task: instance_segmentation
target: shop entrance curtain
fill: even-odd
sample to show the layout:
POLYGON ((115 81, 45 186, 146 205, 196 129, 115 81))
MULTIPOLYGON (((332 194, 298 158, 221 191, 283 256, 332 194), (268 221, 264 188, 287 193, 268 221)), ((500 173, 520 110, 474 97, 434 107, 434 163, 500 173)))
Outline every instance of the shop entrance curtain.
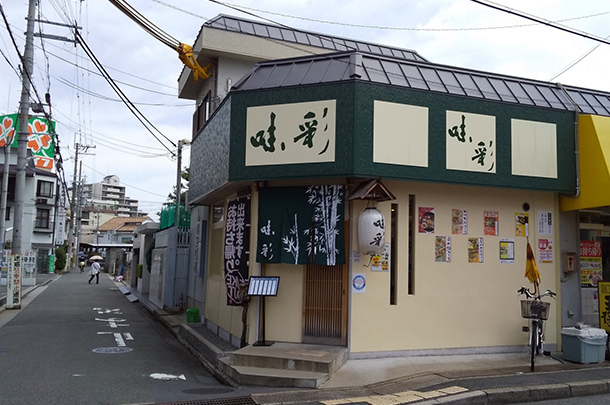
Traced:
POLYGON ((261 263, 274 263, 340 265, 345 263, 344 207, 345 201, 345 191, 343 185, 326 185, 324 186, 294 187, 269 187, 259 189, 258 241, 257 248, 257 261, 261 263))

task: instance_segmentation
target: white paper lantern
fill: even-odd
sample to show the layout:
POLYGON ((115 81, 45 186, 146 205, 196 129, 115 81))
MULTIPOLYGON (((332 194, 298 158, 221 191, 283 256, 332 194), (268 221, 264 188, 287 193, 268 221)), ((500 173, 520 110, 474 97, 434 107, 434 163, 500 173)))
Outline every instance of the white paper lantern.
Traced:
POLYGON ((374 255, 382 253, 384 249, 385 239, 385 222, 383 214, 375 207, 366 207, 361 213, 358 220, 358 234, 359 250, 361 254, 374 255))

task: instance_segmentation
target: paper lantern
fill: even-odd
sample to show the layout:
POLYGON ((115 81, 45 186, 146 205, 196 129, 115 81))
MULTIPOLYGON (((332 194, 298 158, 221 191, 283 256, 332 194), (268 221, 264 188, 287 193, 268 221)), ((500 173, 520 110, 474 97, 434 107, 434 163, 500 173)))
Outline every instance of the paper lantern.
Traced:
POLYGON ((383 214, 375 207, 366 207, 361 213, 358 220, 358 234, 359 250, 361 254, 374 255, 382 253, 384 249, 385 239, 385 222, 383 214))

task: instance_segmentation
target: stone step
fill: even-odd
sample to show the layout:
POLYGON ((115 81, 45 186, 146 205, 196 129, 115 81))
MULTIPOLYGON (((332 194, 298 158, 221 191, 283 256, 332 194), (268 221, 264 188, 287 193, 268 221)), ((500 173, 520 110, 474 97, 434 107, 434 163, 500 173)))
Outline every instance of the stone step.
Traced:
POLYGON ((235 366, 256 367, 289 370, 305 371, 325 373, 332 375, 347 360, 347 349, 343 347, 307 345, 299 345, 280 343, 275 343, 271 346, 248 346, 232 353, 231 364, 235 366))
POLYGON ((277 387, 317 388, 323 383, 329 379, 329 373, 295 370, 279 369, 271 368, 230 365, 228 356, 219 360, 220 365, 224 373, 239 384, 244 385, 252 385, 277 387))

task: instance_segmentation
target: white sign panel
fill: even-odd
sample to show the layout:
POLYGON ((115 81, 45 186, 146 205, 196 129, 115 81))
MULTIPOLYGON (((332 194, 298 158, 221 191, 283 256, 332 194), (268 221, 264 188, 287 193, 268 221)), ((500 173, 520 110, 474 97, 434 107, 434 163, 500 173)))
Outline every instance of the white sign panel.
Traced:
POLYGON ((496 173, 496 120, 495 116, 476 114, 464 112, 446 111, 446 165, 447 169, 493 173, 496 173))
POLYGON ((322 101, 262 106, 248 108, 246 122, 245 162, 246 166, 258 166, 303 163, 335 162, 336 128, 336 100, 324 100, 322 101))

